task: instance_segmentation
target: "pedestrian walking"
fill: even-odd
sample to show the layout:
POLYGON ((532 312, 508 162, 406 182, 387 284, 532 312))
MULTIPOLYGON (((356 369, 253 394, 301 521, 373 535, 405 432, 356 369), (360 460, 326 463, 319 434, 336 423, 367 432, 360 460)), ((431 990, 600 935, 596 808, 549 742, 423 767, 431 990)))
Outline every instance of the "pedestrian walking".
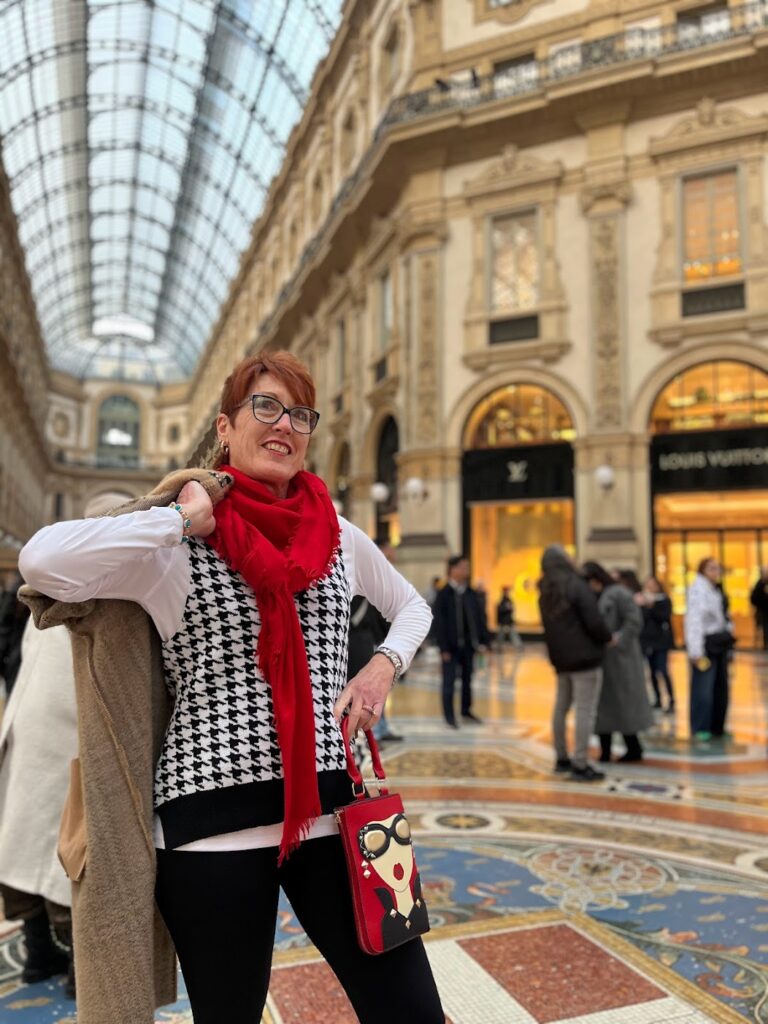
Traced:
POLYGON ((684 627, 686 648, 691 668, 689 717, 691 735, 694 739, 705 742, 713 738, 723 738, 729 700, 729 685, 728 670, 729 654, 734 643, 732 628, 727 617, 724 595, 719 585, 721 581, 721 567, 715 558, 706 558, 700 562, 696 576, 688 589, 684 627))
POLYGON ((643 627, 640 639, 642 649, 649 666, 651 683, 654 694, 654 708, 663 709, 666 714, 673 714, 675 707, 675 701, 673 685, 669 671, 668 660, 669 651, 675 646, 671 621, 672 617, 672 603, 660 580, 654 576, 649 576, 645 581, 642 592, 636 597, 643 615, 643 627), (667 702, 663 708, 660 681, 665 685, 667 702))
POLYGON ((580 782, 600 781, 605 775, 587 762, 588 746, 593 729, 601 685, 602 664, 604 651, 612 636, 599 612, 596 598, 584 580, 578 575, 572 559, 560 545, 550 545, 542 555, 539 606, 549 658, 557 673, 557 691, 552 720, 553 735, 556 757, 554 770, 558 773, 569 773, 571 779, 580 782), (575 735, 572 754, 567 753, 566 718, 572 706, 575 712, 575 735))
POLYGON ((456 676, 461 676, 461 717, 466 724, 481 724, 481 720, 472 709, 472 679, 475 655, 488 645, 490 639, 478 595, 469 585, 470 572, 469 563, 464 555, 456 555, 449 559, 447 565, 447 584, 438 592, 435 604, 435 632, 442 659, 442 694, 443 712, 446 724, 453 728, 458 728, 454 700, 456 676))
POLYGON ((627 586, 614 580, 599 563, 588 561, 583 568, 584 577, 598 597, 598 608, 613 638, 613 643, 606 648, 603 659, 603 681, 598 704, 595 727, 601 743, 601 762, 608 763, 611 759, 612 734, 619 731, 623 736, 627 751, 617 760, 625 763, 640 762, 643 756, 643 749, 638 734, 652 726, 654 721, 645 683, 644 661, 639 639, 643 624, 642 614, 627 586))
POLYGON ((511 588, 503 585, 499 601, 496 607, 497 635, 498 650, 502 649, 504 643, 512 643, 516 651, 522 651, 523 644, 515 624, 515 606, 511 594, 511 588))

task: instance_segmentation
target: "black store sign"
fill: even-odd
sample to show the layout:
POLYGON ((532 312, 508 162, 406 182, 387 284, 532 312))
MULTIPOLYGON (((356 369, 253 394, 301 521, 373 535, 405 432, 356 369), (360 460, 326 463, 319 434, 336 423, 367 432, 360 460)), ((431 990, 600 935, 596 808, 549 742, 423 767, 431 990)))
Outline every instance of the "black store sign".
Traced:
POLYGON ((509 501, 540 498, 571 498, 574 492, 574 451, 569 443, 466 451, 463 456, 463 479, 464 501, 509 501))
POLYGON ((754 429, 679 433, 653 437, 651 445, 651 480, 654 493, 740 490, 747 489, 768 489, 768 429, 754 429))

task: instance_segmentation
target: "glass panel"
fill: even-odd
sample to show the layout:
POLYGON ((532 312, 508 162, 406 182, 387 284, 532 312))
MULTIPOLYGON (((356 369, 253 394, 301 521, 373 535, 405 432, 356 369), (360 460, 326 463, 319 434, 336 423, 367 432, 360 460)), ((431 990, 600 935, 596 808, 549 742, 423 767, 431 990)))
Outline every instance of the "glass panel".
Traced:
POLYGON ((489 596, 488 607, 491 626, 495 628, 495 609, 503 586, 510 586, 514 603, 518 630, 540 632, 541 626, 538 604, 538 581, 541 575, 541 556, 545 547, 558 542, 574 554, 574 504, 571 499, 559 501, 536 501, 474 505, 470 507, 471 559, 472 579, 484 581, 489 596))
POLYGON ((683 184, 684 252, 683 274, 686 282, 695 282, 719 276, 741 273, 739 211, 736 171, 727 172, 687 179, 683 184))
POLYGON ((15 1, 0 5, 0 126, 13 202, 30 267, 38 269, 31 279, 54 364, 75 372, 127 374, 148 379, 189 374, 214 320, 263 205, 269 182, 282 163, 285 142, 302 111, 317 63, 327 51, 341 17, 342 0, 288 0, 265 5, 251 0, 88 0, 70 0, 64 17, 59 0, 40 0, 33 5, 15 1), (90 347, 92 300, 78 292, 91 280, 99 289, 99 303, 117 314, 137 315, 145 303, 154 310, 157 343, 144 349, 100 341, 101 360, 90 347), (152 266, 185 286, 165 289, 158 304, 151 276, 137 269, 152 266), (200 291, 203 320, 187 316, 188 296, 200 291), (119 252, 109 245, 117 238, 130 244, 119 252))
POLYGON ((494 392, 480 403, 471 414, 465 433, 465 448, 471 449, 515 446, 522 444, 541 443, 573 440, 576 435, 570 415, 562 402, 551 392, 538 386, 529 384, 508 385, 494 392))
POLYGON ((768 375, 757 368, 744 363, 724 360, 695 366, 674 378, 659 395, 651 412, 650 427, 653 433, 734 428, 768 423, 768 375))
POLYGON ((491 226, 492 244, 492 268, 491 305, 494 310, 527 310, 537 307, 539 299, 539 259, 536 212, 494 218, 491 226))

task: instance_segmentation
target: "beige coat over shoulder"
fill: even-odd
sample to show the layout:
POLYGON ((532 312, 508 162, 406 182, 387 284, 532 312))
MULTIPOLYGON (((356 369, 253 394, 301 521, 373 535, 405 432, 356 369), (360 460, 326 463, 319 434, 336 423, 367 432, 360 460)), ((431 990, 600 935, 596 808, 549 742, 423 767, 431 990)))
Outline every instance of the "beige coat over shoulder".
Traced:
MULTIPOLYGON (((171 709, 164 678, 160 640, 150 616, 135 602, 99 599, 69 604, 53 600, 24 586, 18 595, 31 607, 38 628, 66 624, 72 637, 80 746, 79 772, 74 771, 68 804, 76 806, 79 794, 71 789, 80 785, 85 814, 85 849, 77 840, 77 816, 64 814, 72 831, 60 847, 72 885, 72 904, 78 997, 78 1024, 153 1024, 155 1007, 176 1001, 176 953, 154 901, 155 855, 152 834, 154 765, 159 755, 171 709)), ((199 480, 216 504, 232 485, 230 476, 205 470, 183 470, 167 476, 151 494, 111 512, 112 516, 169 504, 188 480, 199 480)))

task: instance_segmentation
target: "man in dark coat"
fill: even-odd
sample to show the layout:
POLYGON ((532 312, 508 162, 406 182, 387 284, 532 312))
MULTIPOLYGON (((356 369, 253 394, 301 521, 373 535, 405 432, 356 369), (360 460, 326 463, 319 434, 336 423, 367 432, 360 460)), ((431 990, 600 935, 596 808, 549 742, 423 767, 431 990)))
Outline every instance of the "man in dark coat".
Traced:
POLYGON ((15 574, 13 581, 0 596, 0 676, 5 681, 6 697, 10 696, 20 668, 21 658, 22 640, 30 610, 17 599, 17 593, 22 582, 21 575, 15 574))
MULTIPOLYGON (((389 626, 383 615, 360 594, 351 601, 347 675, 349 681, 368 664, 378 646, 384 642, 389 630, 389 626)), ((377 742, 400 741, 404 738, 391 729, 384 708, 373 730, 377 742)), ((388 561, 394 561, 392 547, 387 544, 378 544, 388 561)))
POLYGON ((443 682, 442 691, 443 711, 446 722, 451 728, 458 728, 454 706, 454 694, 456 677, 460 672, 462 681, 461 700, 461 713, 464 721, 471 724, 480 724, 481 720, 472 712, 472 677, 475 652, 488 645, 490 639, 480 603, 476 593, 468 584, 470 573, 468 560, 461 554, 449 558, 447 569, 447 583, 438 593, 434 606, 435 633, 442 658, 443 682))
POLYGON ((755 615, 756 623, 762 634, 763 647, 768 650, 768 567, 762 567, 760 577, 755 584, 751 592, 750 600, 755 610, 755 615))

